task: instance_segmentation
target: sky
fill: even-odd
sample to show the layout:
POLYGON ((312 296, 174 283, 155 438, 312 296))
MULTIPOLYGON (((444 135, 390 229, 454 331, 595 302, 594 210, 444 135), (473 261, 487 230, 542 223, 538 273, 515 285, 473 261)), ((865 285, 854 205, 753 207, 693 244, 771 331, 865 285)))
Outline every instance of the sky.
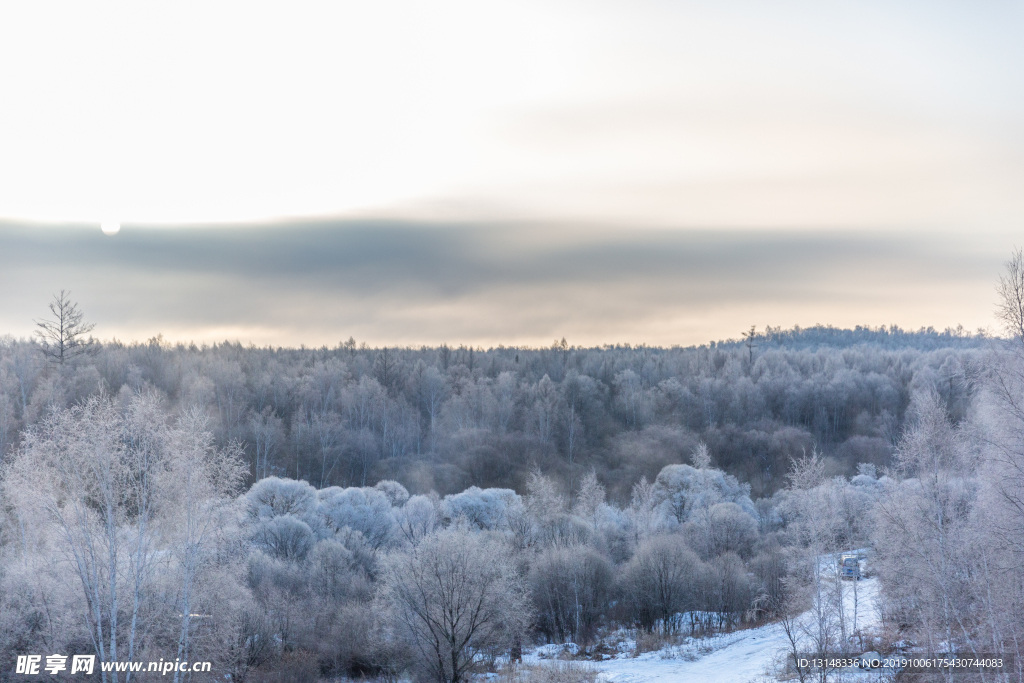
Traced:
POLYGON ((994 285, 1002 263, 1024 240, 1024 2, 601 2, 384 2, 21 3, 4 9, 0 25, 0 334, 28 335, 53 292, 70 288, 102 338, 144 339, 159 333, 172 340, 321 346, 353 336, 373 344, 545 344, 564 336, 572 343, 689 344, 736 336, 751 325, 993 326, 994 285), (100 233, 101 221, 122 226, 114 236, 100 233))

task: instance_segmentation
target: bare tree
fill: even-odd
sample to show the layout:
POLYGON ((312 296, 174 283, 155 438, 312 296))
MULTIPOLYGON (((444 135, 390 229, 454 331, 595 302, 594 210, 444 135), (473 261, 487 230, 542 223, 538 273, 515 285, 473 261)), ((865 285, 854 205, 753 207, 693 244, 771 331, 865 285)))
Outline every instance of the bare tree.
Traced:
POLYGON ((545 550, 536 561, 529 575, 531 591, 538 617, 537 627, 549 637, 561 642, 586 642, 591 641, 611 595, 613 571, 610 562, 596 550, 582 546, 569 547, 555 547, 545 550))
POLYGON ((749 356, 749 363, 752 367, 752 358, 753 350, 757 345, 755 342, 757 336, 756 333, 756 326, 751 326, 749 332, 742 333, 742 337, 744 338, 744 345, 747 347, 749 356))
POLYGON ((273 409, 267 406, 260 413, 252 413, 249 424, 250 430, 253 440, 255 453, 254 476, 256 481, 270 476, 271 468, 269 464, 271 457, 284 440, 284 433, 282 420, 274 414, 273 409))
POLYGON ((84 314, 70 298, 70 291, 61 290, 59 295, 54 295, 54 300, 48 305, 53 318, 35 322, 40 329, 35 332, 41 340, 41 348, 48 358, 63 365, 66 360, 92 351, 95 347, 95 343, 91 336, 85 338, 94 328, 94 324, 83 322, 84 314))
POLYGON ((1024 344, 1024 254, 1021 249, 1017 249, 1005 264, 1006 274, 1000 276, 997 288, 1000 299, 996 314, 1003 323, 1006 330, 1017 343, 1024 344))
POLYGON ((696 607, 694 590, 701 563, 695 553, 687 547, 682 537, 677 535, 661 535, 647 539, 641 543, 634 557, 625 568, 621 579, 623 592, 636 624, 650 633, 659 627, 664 634, 675 633, 681 627, 680 617, 682 613, 691 611, 696 607))
POLYGON ((974 588, 977 604, 984 605, 993 649, 1000 649, 999 643, 1017 656, 1017 681, 1024 680, 1021 634, 1021 605, 1024 598, 1018 583, 1001 583, 1001 577, 1017 576, 1024 540, 1024 395, 1024 256, 1018 248, 1005 265, 1006 270, 997 287, 1000 297, 997 313, 1011 339, 1012 353, 993 355, 993 370, 988 377, 988 386, 993 399, 992 410, 981 413, 990 441, 986 459, 991 468, 986 477, 990 482, 975 512, 978 516, 973 535, 976 540, 976 584, 974 588))
MULTIPOLYGON (((842 585, 837 572, 838 548, 826 486, 825 464, 816 450, 810 455, 792 459, 788 490, 792 497, 793 518, 790 524, 794 537, 802 551, 797 557, 798 569, 791 584, 786 588, 791 600, 809 607, 808 612, 784 626, 793 651, 800 650, 822 656, 839 651, 846 645, 846 629, 842 585)), ((813 676, 823 683, 829 679, 831 672, 826 666, 814 671, 813 676)), ((802 682, 809 672, 798 672, 802 682)), ((783 610, 794 610, 792 605, 783 606, 783 610)))
POLYGON ((429 420, 430 452, 437 452, 437 425, 441 406, 446 397, 447 391, 445 378, 436 367, 430 366, 425 369, 420 386, 421 401, 427 413, 429 420))
POLYGON ((432 534, 408 553, 397 553, 388 558, 379 597, 381 609, 396 636, 409 644, 430 678, 441 683, 460 683, 467 680, 481 655, 493 654, 511 646, 526 627, 528 619, 524 587, 505 551, 496 543, 465 528, 458 527, 432 534))
POLYGON ((374 363, 374 375, 383 387, 389 392, 393 392, 395 388, 396 377, 397 373, 397 361, 395 351, 385 346, 378 354, 374 363))

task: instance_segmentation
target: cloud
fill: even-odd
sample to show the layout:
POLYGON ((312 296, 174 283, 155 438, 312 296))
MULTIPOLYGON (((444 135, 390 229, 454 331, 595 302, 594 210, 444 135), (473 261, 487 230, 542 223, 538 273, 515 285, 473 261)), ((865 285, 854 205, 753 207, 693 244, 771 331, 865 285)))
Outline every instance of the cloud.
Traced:
POLYGON ((153 229, 127 225, 113 238, 80 226, 28 227, 11 224, 0 227, 0 324, 5 332, 27 335, 53 291, 70 288, 103 338, 142 339, 160 333, 173 340, 219 341, 226 338, 261 344, 334 344, 350 335, 377 344, 462 343, 546 344, 563 335, 575 344, 614 343, 692 344, 736 335, 748 325, 836 324, 965 325, 971 328, 991 323, 992 283, 1010 246, 1003 240, 922 239, 914 233, 704 230, 672 231, 572 224, 429 224, 401 222, 322 221, 223 227, 153 229))

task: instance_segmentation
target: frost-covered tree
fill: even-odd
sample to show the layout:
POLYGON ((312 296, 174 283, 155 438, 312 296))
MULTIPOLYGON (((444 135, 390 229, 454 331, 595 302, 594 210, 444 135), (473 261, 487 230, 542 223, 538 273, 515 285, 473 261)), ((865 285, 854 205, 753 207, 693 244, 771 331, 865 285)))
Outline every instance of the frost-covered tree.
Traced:
MULTIPOLYGON (((173 638, 181 654, 187 651, 192 600, 203 590, 199 585, 210 569, 211 533, 220 526, 217 504, 225 505, 240 479, 241 463, 237 451, 215 449, 205 419, 191 414, 167 425, 154 396, 133 396, 124 407, 105 397, 94 397, 70 409, 58 408, 26 435, 23 445, 4 474, 4 492, 19 516, 48 542, 41 547, 80 588, 80 603, 88 637, 100 661, 113 661, 135 656, 162 623, 159 584, 174 586, 178 613, 186 615, 173 638)), ((118 672, 108 672, 102 678, 118 681, 118 672)))
POLYGON ((694 467, 698 469, 708 469, 711 465, 711 458, 710 451, 706 443, 700 441, 691 454, 691 460, 694 467))
POLYGON ((522 507, 522 499, 512 489, 483 489, 473 486, 460 493, 444 497, 440 507, 446 520, 454 521, 463 519, 481 529, 492 530, 506 527, 511 516, 522 507))
POLYGON ((734 502, 722 502, 700 511, 694 515, 686 526, 687 536, 694 548, 698 549, 706 560, 728 552, 732 552, 747 558, 752 553, 758 532, 757 522, 750 514, 734 502))
POLYGON ((395 511, 396 524, 405 540, 414 545, 432 533, 437 527, 440 522, 440 515, 438 511, 440 503, 436 496, 431 497, 422 495, 413 496, 400 508, 395 511))
POLYGON ((274 457, 280 447, 284 442, 284 432, 282 420, 274 414, 269 406, 264 408, 258 413, 253 412, 248 423, 254 453, 253 462, 253 476, 257 481, 271 475, 274 457))
POLYGON ((733 503, 752 518, 756 518, 756 512, 750 497, 750 485, 741 484, 735 477, 717 469, 703 468, 699 469, 683 464, 667 466, 661 470, 653 485, 652 492, 656 504, 660 505, 680 523, 688 521, 695 515, 708 510, 719 503, 733 503))
POLYGON ((27 515, 37 514, 44 533, 53 535, 62 560, 80 585, 89 637, 100 661, 114 661, 131 650, 142 627, 135 609, 125 621, 125 578, 131 576, 129 557, 134 559, 136 585, 151 559, 154 527, 149 517, 153 509, 147 486, 159 475, 159 453, 150 453, 151 458, 139 457, 123 436, 123 421, 111 401, 97 398, 71 410, 58 410, 25 436, 25 444, 4 476, 5 495, 27 515), (126 527, 136 532, 127 537, 126 527), (143 501, 141 510, 133 506, 143 501))
MULTIPOLYGON (((840 549, 836 535, 833 515, 828 498, 828 481, 825 475, 825 464, 816 451, 792 461, 785 501, 789 529, 795 544, 794 552, 795 566, 786 585, 787 590, 779 596, 783 602, 773 608, 782 618, 783 629, 788 639, 791 654, 798 652, 822 654, 843 650, 846 645, 847 629, 843 586, 837 565, 840 549)), ((821 676, 828 672, 822 668, 821 676)))
POLYGON ((529 583, 539 630, 554 642, 587 642, 592 638, 611 597, 613 584, 613 570, 609 561, 594 549, 579 546, 564 548, 556 547, 545 550, 534 562, 529 575, 529 583))
POLYGON ((620 577, 620 589, 636 624, 648 631, 660 630, 664 633, 674 633, 682 627, 679 616, 698 607, 698 587, 701 581, 703 569, 701 561, 680 536, 671 534, 652 537, 643 541, 620 577))
POLYGON ((1000 276, 997 289, 1000 299, 997 308, 997 314, 1009 336, 1019 345, 1024 346, 1024 251, 1017 249, 1006 263, 1004 274, 1000 276))
POLYGON ((934 393, 916 396, 917 423, 905 436, 898 452, 898 466, 903 478, 888 489, 878 506, 878 560, 891 606, 911 623, 918 625, 934 651, 946 651, 968 635, 957 621, 969 610, 968 569, 970 538, 974 531, 969 513, 975 504, 977 485, 973 475, 975 464, 963 436, 948 420, 945 409, 934 393))
POLYGON ((416 664, 438 683, 463 683, 480 663, 480 657, 493 657, 508 649, 529 623, 526 591, 508 553, 502 545, 464 526, 440 531, 426 538, 411 551, 397 551, 386 557, 377 605, 394 637, 406 642, 415 654, 416 664))
POLYGON ((299 560, 304 559, 311 549, 315 541, 315 536, 309 525, 293 515, 282 515, 258 523, 251 538, 254 546, 269 555, 284 560, 299 560))
POLYGON ((255 483, 245 495, 246 508, 249 516, 254 519, 267 519, 282 515, 293 515, 309 523, 317 511, 318 501, 317 490, 307 482, 273 477, 269 477, 255 483))
POLYGON ((97 349, 92 337, 86 337, 94 328, 94 324, 84 322, 84 314, 70 298, 70 291, 61 290, 59 294, 53 296, 53 301, 48 305, 52 317, 35 322, 38 329, 36 333, 40 341, 40 347, 46 357, 62 365, 68 360, 97 349))
POLYGON ((329 528, 338 531, 348 528, 359 532, 369 545, 376 550, 395 542, 396 523, 389 496, 380 490, 373 488, 348 488, 332 487, 318 491, 320 505, 319 509, 329 528))

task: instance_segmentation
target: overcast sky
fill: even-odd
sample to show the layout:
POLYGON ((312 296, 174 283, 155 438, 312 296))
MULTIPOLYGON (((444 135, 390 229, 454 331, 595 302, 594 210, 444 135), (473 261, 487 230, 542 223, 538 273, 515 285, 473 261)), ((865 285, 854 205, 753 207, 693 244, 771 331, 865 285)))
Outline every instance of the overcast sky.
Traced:
POLYGON ((1024 8, 1022 2, 479 2, 189 3, 18 3, 0 12, 0 330, 26 335, 54 289, 72 289, 103 336, 137 340, 162 331, 168 338, 286 344, 335 343, 351 334, 374 343, 545 343, 563 335, 573 342, 693 343, 736 335, 751 324, 991 325, 994 278, 1024 227, 1024 8), (103 237, 99 222, 120 221, 121 233, 103 237))

